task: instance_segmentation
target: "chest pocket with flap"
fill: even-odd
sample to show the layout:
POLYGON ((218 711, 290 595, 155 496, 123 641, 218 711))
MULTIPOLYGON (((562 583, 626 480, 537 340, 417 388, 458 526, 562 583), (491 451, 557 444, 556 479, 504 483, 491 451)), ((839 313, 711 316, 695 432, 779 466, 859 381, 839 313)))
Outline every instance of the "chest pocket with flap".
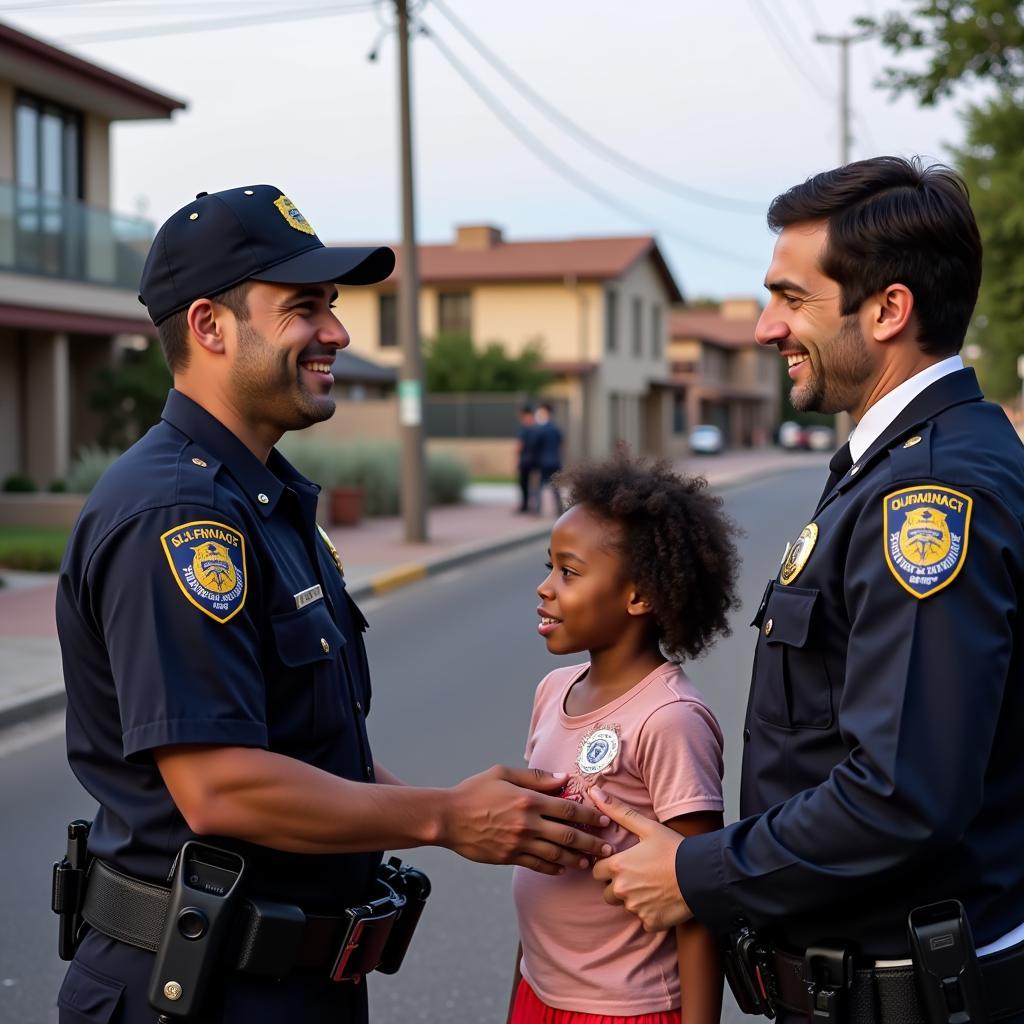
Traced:
POLYGON ((776 582, 772 586, 764 611, 759 613, 760 625, 753 686, 752 710, 757 717, 770 724, 786 728, 827 728, 833 723, 831 688, 816 620, 815 609, 820 597, 819 591, 783 586, 776 582))
POLYGON ((345 687, 345 672, 340 653, 347 639, 335 623, 325 602, 320 600, 301 609, 272 617, 274 645, 280 660, 289 671, 286 689, 291 691, 288 699, 302 701, 303 693, 294 688, 312 687, 309 693, 312 717, 311 727, 316 735, 335 729, 342 719, 347 698, 345 687))

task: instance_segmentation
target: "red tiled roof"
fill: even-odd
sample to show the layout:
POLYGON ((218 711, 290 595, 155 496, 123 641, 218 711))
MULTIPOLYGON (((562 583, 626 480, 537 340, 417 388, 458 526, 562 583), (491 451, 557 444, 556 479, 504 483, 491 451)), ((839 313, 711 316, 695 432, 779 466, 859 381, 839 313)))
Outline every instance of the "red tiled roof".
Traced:
POLYGON ((693 338, 730 347, 742 347, 755 344, 754 331, 757 319, 733 319, 724 317, 715 309, 696 309, 694 310, 672 310, 669 322, 670 338, 680 340, 693 338))
MULTIPOLYGON (((548 241, 502 241, 488 248, 461 248, 451 244, 418 245, 420 280, 426 284, 558 280, 573 277, 579 280, 605 280, 619 278, 644 257, 652 258, 672 302, 682 301, 681 292, 652 236, 584 238, 548 241)), ((401 251, 395 246, 397 262, 389 281, 396 282, 401 270, 401 251)))

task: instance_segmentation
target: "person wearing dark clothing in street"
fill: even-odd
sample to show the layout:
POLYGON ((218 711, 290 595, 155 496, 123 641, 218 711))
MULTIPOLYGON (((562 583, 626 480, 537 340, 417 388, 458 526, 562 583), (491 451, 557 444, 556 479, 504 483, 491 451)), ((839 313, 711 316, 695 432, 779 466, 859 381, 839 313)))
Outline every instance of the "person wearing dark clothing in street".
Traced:
POLYGON ((537 469, 536 449, 537 431, 533 407, 525 404, 519 411, 520 428, 517 434, 517 469, 521 498, 517 513, 528 513, 532 507, 532 492, 534 475, 537 469))
POLYGON ((562 504, 560 492, 552 478, 562 467, 562 432, 552 417, 552 406, 548 403, 541 403, 537 408, 535 419, 536 462, 539 473, 535 510, 539 515, 542 511, 543 495, 546 487, 550 489, 553 497, 556 515, 562 515, 562 504))
POLYGON ((734 990, 749 1012, 775 1013, 783 1021, 875 1022, 1024 1021, 1024 758, 1024 447, 1002 409, 984 400, 974 372, 958 356, 976 303, 982 267, 981 241, 963 182, 948 168, 881 156, 819 174, 773 200, 768 223, 779 235, 765 281, 770 296, 754 332, 758 344, 775 347, 788 366, 793 406, 802 411, 849 412, 857 427, 833 458, 822 495, 806 521, 790 524, 790 545, 755 614, 756 652, 745 727, 739 821, 717 833, 684 839, 591 792, 596 804, 641 837, 637 845, 594 867, 610 902, 621 902, 650 928, 665 929, 693 917, 723 938, 732 954, 734 990))

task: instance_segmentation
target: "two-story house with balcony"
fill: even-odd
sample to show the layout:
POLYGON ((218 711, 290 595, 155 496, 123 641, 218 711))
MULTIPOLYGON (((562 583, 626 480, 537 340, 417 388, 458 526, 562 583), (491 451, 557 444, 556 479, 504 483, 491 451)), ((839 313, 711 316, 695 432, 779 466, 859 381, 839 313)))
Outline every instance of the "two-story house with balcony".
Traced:
POLYGON ((721 429, 727 445, 731 447, 756 447, 770 442, 778 422, 781 400, 779 359, 776 348, 757 346, 753 333, 761 310, 756 298, 724 300, 717 308, 675 309, 670 316, 670 356, 672 380, 675 385, 674 433, 678 438, 698 424, 713 424, 721 429))
POLYGON ((147 221, 111 212, 110 125, 116 121, 168 118, 185 104, 0 23, 0 482, 15 473, 29 476, 41 489, 64 476, 76 447, 95 438, 96 423, 88 401, 96 368, 109 363, 119 338, 154 332, 137 295, 139 276, 155 228, 147 221))
MULTIPOLYGON (((458 226, 452 244, 419 245, 420 325, 424 338, 445 334, 467 335, 478 345, 498 340, 512 356, 532 342, 541 345, 545 366, 556 378, 545 392, 562 411, 569 455, 606 455, 621 441, 638 451, 666 454, 672 411, 669 381, 668 322, 670 306, 682 300, 681 291, 652 236, 580 238, 538 241, 509 241, 492 225, 458 226)), ((352 337, 352 352, 387 366, 399 366, 397 287, 402 270, 400 258, 394 274, 381 285, 343 291, 339 312, 352 337)), ((516 424, 513 415, 508 416, 509 435, 514 435, 516 424)))

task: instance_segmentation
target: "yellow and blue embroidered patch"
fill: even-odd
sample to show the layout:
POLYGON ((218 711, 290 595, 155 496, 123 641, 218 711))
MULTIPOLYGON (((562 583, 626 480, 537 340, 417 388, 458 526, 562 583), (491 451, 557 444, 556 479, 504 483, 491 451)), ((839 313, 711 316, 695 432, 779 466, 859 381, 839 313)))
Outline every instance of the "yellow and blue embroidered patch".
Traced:
POLYGON ((884 545, 886 564, 901 586, 916 598, 923 599, 943 589, 953 582, 963 566, 966 556, 972 505, 971 497, 950 488, 929 484, 922 484, 893 491, 884 497, 884 545))
POLYGON ((161 544, 175 580, 188 601, 207 615, 224 624, 242 609, 246 595, 245 541, 241 533, 232 527, 213 521, 193 521, 175 527, 161 535, 161 544))
POLYGON ((291 227, 306 234, 315 235, 315 231, 291 200, 282 194, 274 203, 275 206, 291 227))

